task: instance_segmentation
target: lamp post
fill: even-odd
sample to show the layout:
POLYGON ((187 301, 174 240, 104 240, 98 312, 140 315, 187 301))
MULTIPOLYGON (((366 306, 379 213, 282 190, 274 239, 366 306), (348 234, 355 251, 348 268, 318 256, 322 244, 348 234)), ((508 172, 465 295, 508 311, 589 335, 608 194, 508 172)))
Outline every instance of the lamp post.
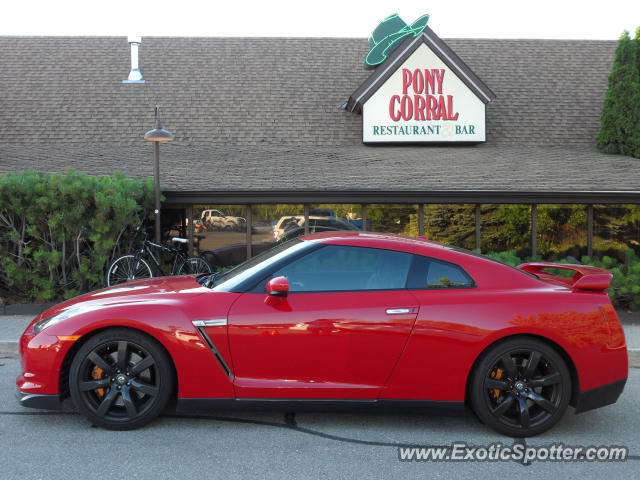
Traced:
POLYGON ((156 104, 155 111, 155 127, 144 135, 145 140, 154 142, 154 152, 155 156, 154 173, 155 207, 155 243, 161 243, 160 200, 160 177, 159 173, 160 169, 160 142, 171 142, 175 137, 168 131, 163 128, 160 118, 160 107, 156 104))

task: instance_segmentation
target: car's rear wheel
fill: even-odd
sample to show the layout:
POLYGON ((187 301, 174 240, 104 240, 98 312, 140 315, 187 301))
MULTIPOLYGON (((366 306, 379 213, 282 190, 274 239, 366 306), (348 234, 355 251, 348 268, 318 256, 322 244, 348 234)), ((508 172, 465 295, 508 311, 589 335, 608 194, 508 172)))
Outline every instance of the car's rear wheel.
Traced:
POLYGON ((69 387, 71 396, 79 411, 95 425, 111 430, 126 430, 140 427, 148 423, 158 416, 166 406, 172 394, 174 382, 170 359, 161 346, 153 339, 139 332, 127 329, 112 329, 99 333, 87 341, 76 354, 71 364, 69 376, 69 387))
POLYGON ((474 368, 471 378, 469 400, 476 415, 486 424, 498 432, 515 437, 526 437, 539 434, 549 429, 558 422, 566 410, 571 396, 571 377, 565 361, 552 347, 541 341, 531 338, 520 338, 511 339, 498 343, 484 353, 474 368))

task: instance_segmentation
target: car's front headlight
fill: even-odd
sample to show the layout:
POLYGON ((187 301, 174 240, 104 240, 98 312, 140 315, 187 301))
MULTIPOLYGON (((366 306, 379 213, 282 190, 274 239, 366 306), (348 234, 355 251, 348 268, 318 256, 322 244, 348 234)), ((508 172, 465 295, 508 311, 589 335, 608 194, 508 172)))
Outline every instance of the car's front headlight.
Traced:
POLYGON ((71 316, 79 311, 81 309, 70 309, 59 313, 59 314, 43 318, 34 324, 33 329, 33 333, 37 335, 39 333, 45 328, 61 321, 71 316))

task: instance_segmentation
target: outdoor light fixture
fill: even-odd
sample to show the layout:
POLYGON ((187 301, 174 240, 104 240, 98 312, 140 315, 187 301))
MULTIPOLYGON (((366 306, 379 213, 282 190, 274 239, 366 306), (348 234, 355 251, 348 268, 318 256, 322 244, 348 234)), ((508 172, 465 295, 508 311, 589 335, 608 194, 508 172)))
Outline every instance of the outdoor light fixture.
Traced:
POLYGON ((155 208, 155 243, 161 243, 161 234, 160 211, 161 206, 160 197, 160 178, 159 174, 160 168, 160 150, 159 148, 160 142, 171 142, 175 137, 168 131, 164 129, 160 118, 160 107, 156 104, 155 111, 155 127, 144 135, 145 140, 154 142, 154 152, 155 156, 154 171, 155 208))
POLYGON ((155 111, 155 125, 154 129, 150 130, 145 134, 144 139, 148 141, 163 142, 169 142, 175 139, 172 133, 164 129, 160 117, 160 107, 156 104, 155 111))
POLYGON ((142 73, 139 68, 138 57, 138 49, 141 42, 141 36, 129 36, 128 41, 130 45, 131 51, 131 70, 127 79, 122 81, 122 83, 143 84, 145 83, 142 73))

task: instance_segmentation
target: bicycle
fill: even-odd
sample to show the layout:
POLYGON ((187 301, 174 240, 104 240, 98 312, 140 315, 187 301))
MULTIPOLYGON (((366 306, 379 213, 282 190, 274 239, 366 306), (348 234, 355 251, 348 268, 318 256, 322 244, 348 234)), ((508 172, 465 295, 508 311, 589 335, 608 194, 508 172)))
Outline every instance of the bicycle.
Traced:
MULTIPOLYGON (((161 277, 165 275, 162 265, 161 256, 154 254, 153 249, 173 255, 173 263, 170 275, 186 275, 212 272, 212 268, 202 256, 187 256, 178 248, 155 243, 148 240, 148 233, 141 226, 135 231, 144 235, 141 248, 134 253, 122 255, 114 260, 108 267, 105 278, 106 285, 111 286, 131 280, 155 277, 150 262, 154 264, 161 277)), ((178 244, 188 244, 188 239, 173 236, 172 241, 178 244)))

